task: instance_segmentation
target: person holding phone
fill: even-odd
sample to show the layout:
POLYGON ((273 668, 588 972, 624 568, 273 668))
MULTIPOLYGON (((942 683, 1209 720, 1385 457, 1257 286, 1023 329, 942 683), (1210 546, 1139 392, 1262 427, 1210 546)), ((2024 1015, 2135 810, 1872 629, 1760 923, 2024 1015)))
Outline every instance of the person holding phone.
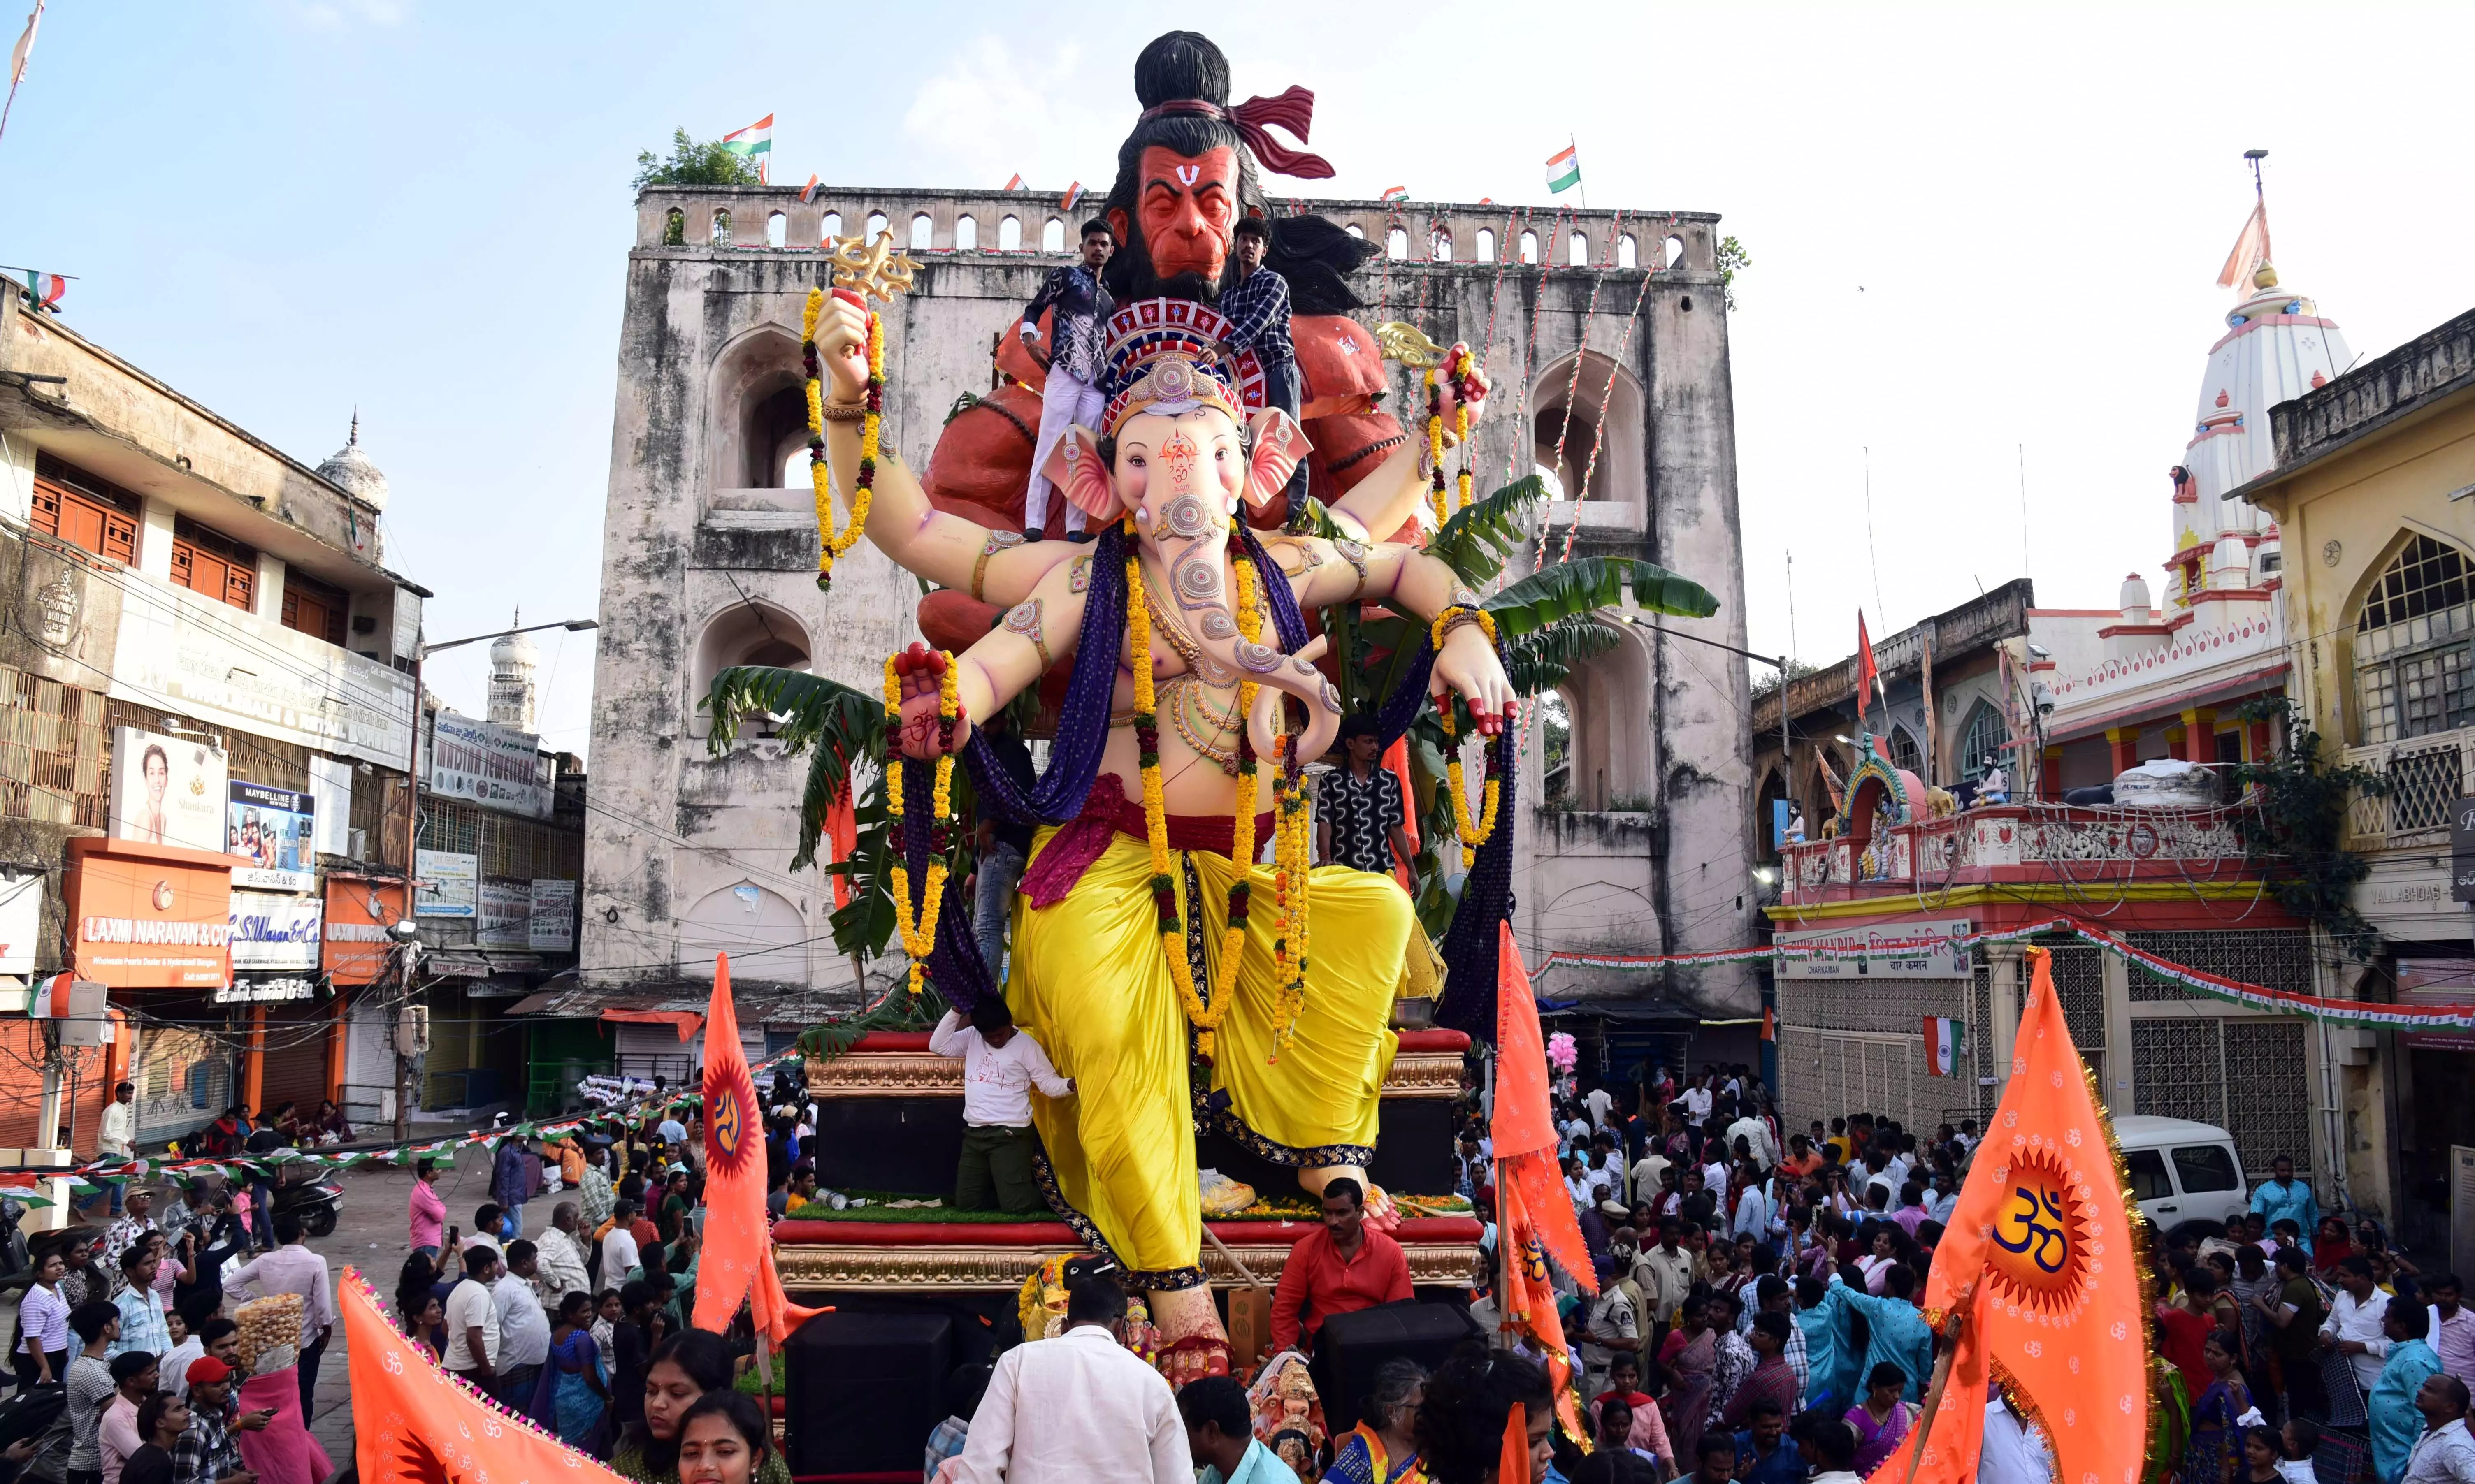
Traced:
MULTIPOLYGON (((190 1363, 186 1375, 189 1417, 187 1425, 171 1448, 176 1478, 208 1480, 212 1484, 256 1484, 257 1474, 245 1466, 233 1433, 238 1430, 262 1430, 274 1415, 269 1407, 235 1416, 233 1393, 239 1374, 226 1359, 216 1356, 212 1341, 208 1354, 190 1363)), ((226 1345, 237 1340, 236 1331, 222 1338, 226 1345)))

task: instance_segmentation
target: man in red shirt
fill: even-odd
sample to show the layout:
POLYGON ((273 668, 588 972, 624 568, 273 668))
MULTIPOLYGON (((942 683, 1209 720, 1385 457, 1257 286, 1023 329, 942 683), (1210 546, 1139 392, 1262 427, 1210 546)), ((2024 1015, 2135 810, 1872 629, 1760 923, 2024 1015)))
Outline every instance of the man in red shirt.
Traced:
POLYGON ((1323 1227, 1298 1240, 1282 1274, 1274 1297, 1271 1319, 1273 1352, 1308 1348, 1327 1318, 1413 1297, 1406 1255, 1395 1239, 1363 1224, 1363 1191, 1357 1180, 1342 1176, 1328 1181, 1321 1194, 1323 1227), (1302 1323, 1306 1346, 1301 1345, 1302 1323))

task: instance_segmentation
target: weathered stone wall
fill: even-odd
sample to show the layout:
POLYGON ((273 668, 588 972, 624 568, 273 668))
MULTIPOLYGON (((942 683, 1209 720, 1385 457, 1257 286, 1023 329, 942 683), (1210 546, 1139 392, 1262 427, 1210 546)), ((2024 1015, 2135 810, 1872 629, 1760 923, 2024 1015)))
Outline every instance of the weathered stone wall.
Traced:
MULTIPOLYGON (((989 388, 991 345, 1063 255, 1036 251, 1050 216, 1068 233, 1081 217, 1022 194, 825 188, 805 207, 789 189, 648 190, 641 199, 620 353, 595 709, 595 814, 588 835, 583 970, 592 985, 676 982, 670 965, 726 937, 740 910, 771 948, 754 966, 733 952, 734 983, 847 984, 850 970, 829 946, 830 895, 812 872, 789 875, 805 763, 780 759, 763 740, 710 758, 694 709, 709 668, 698 645, 713 624, 754 603, 808 650, 819 672, 873 692, 885 653, 913 638, 918 584, 864 545, 840 561, 830 597, 814 590, 815 519, 807 489, 731 489, 749 467, 744 408, 795 380, 801 302, 822 267, 814 247, 821 229, 856 235, 878 214, 907 243, 916 214, 931 221, 916 290, 887 310, 887 441, 921 468, 956 395, 989 388), (1029 251, 998 251, 1000 223, 1011 213, 1029 251), (973 219, 978 248, 952 248, 962 217, 973 219), (685 244, 662 245, 670 211, 678 211, 685 244), (730 242, 713 239, 715 212, 730 213, 730 242), (784 246, 763 246, 776 212, 784 246), (781 923, 805 924, 795 947, 781 923)), ((1494 207, 1422 207, 1411 224, 1378 202, 1317 202, 1312 207, 1380 241, 1401 225, 1424 255, 1431 227, 1451 236, 1456 261, 1377 259, 1360 272, 1361 322, 1409 318, 1438 341, 1481 345, 1497 392, 1476 444, 1479 493, 1532 469, 1533 413, 1568 393, 1628 412, 1604 442, 1607 499, 1584 502, 1575 552, 1636 555, 1696 578, 1721 600, 1715 619, 1657 620, 1730 645, 1745 643, 1727 328, 1711 215, 1599 212, 1530 221, 1543 264, 1470 260, 1485 232, 1496 256, 1518 255, 1526 223, 1494 207), (1590 257, 1643 267, 1575 268, 1567 231, 1582 232, 1590 257)), ((1516 929, 1533 958, 1554 946, 1647 953, 1741 944, 1749 922, 1745 669, 1730 656, 1639 628, 1593 671, 1588 723, 1611 778, 1603 800, 1654 799, 1653 815, 1533 821, 1523 837, 1516 929), (1626 902, 1575 905, 1599 878, 1622 879, 1626 902)), ((1705 973, 1693 982, 1694 1003, 1733 1014, 1753 1004, 1751 980, 1705 973)), ((1545 550, 1555 560, 1578 507, 1561 502, 1548 515, 1545 550)), ((1397 371, 1390 409, 1423 405, 1411 372, 1397 371)), ((1524 799, 1538 799, 1536 741, 1524 766, 1524 799)), ((1567 990, 1639 992, 1639 975, 1617 986, 1575 981, 1567 990)))

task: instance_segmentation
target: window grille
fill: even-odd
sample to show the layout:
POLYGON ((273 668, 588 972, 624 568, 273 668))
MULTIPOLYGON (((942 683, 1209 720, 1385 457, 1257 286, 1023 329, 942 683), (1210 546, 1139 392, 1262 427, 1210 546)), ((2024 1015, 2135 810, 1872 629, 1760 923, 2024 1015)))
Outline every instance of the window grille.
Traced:
POLYGON ((2394 557, 2366 596, 2359 619, 2355 646, 2356 699, 2361 742, 2371 744, 2456 730, 2475 723, 2475 655, 2470 655, 2470 640, 2475 640, 2475 602, 2471 602, 2468 565, 2461 551, 2419 534, 2394 557))

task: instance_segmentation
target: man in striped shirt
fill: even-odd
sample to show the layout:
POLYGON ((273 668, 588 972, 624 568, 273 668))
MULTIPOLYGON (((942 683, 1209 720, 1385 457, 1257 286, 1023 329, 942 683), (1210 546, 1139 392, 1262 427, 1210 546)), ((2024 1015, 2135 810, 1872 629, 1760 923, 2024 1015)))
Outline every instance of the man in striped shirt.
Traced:
MULTIPOLYGON (((1290 328, 1292 309, 1288 284, 1283 275, 1262 265, 1269 249, 1270 229, 1262 217, 1248 216, 1237 221, 1232 232, 1240 278, 1221 293, 1218 308, 1232 322, 1229 345, 1233 353, 1253 350, 1263 372, 1265 403, 1298 419, 1304 395, 1290 328)), ((1307 464, 1302 459, 1291 474, 1287 488, 1291 529, 1302 513, 1308 479, 1307 464)))

